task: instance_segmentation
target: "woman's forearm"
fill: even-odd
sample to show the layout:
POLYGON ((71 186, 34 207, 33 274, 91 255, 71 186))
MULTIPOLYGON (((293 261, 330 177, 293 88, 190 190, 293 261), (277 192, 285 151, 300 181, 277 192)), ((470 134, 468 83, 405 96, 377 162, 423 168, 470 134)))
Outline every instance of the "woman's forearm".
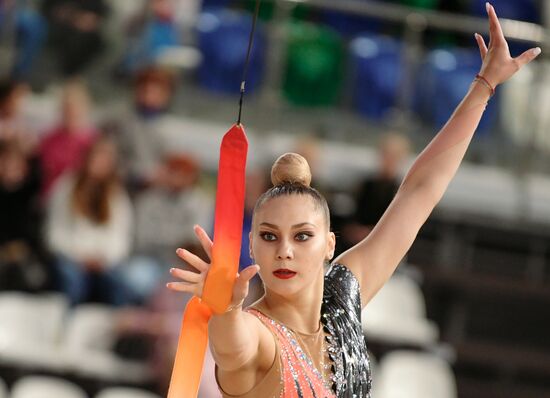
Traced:
POLYGON ((214 315, 209 322, 209 340, 212 354, 219 368, 229 371, 237 369, 247 364, 253 359, 257 352, 259 338, 257 332, 256 324, 251 324, 250 320, 241 309, 236 309, 225 314, 219 315, 214 315))
POLYGON ((490 90, 479 82, 474 82, 466 95, 445 125, 420 154, 403 180, 402 186, 431 190, 436 198, 440 198, 455 174, 464 156, 485 109, 487 102, 490 97, 490 90))

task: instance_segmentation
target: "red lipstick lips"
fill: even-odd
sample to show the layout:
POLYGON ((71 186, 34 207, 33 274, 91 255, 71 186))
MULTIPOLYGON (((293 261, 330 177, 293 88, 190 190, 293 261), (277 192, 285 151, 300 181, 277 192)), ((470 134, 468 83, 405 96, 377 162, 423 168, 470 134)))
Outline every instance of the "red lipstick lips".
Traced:
POLYGON ((274 274, 273 275, 278 278, 281 279, 289 279, 295 276, 296 274, 296 272, 286 269, 278 269, 272 273, 274 274))

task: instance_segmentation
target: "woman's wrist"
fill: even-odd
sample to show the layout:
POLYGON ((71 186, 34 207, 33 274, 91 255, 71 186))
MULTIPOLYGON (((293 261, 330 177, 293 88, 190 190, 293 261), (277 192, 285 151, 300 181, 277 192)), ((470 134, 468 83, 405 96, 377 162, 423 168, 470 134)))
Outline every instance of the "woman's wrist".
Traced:
POLYGON ((491 83, 485 76, 480 73, 478 73, 475 77, 474 81, 483 85, 489 90, 491 97, 495 94, 495 90, 496 86, 491 83))
POLYGON ((224 313, 225 314, 230 313, 228 312, 233 312, 236 310, 241 309, 242 311, 243 302, 244 304, 244 299, 239 302, 239 303, 232 305, 229 306, 224 313))

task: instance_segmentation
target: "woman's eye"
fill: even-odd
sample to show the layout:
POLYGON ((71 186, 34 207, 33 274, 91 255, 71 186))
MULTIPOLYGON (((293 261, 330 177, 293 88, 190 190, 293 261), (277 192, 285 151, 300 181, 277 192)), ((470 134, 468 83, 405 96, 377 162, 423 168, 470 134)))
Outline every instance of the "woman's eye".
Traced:
POLYGON ((296 239, 299 241, 305 241, 312 237, 312 234, 308 233, 300 233, 296 235, 296 239))
POLYGON ((274 234, 267 232, 263 232, 259 234, 262 238, 263 239, 267 241, 272 241, 276 240, 276 236, 274 234))

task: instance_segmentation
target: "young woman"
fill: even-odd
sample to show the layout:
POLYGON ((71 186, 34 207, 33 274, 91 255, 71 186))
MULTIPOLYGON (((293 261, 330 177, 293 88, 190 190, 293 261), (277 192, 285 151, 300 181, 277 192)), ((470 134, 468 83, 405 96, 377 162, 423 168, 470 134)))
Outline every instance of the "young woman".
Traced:
POLYGON ((49 248, 54 254, 58 288, 67 295, 71 303, 75 305, 90 299, 95 295, 102 301, 117 305, 125 304, 126 296, 117 268, 129 253, 131 241, 132 211, 131 204, 117 172, 117 159, 116 148, 112 140, 106 137, 100 137, 92 145, 78 170, 73 174, 64 175, 56 184, 49 199, 47 213, 46 238, 49 248))
MULTIPOLYGON (((212 318, 209 324, 209 336, 219 387, 225 397, 293 397, 304 396, 327 397, 369 397, 371 384, 368 360, 360 322, 361 310, 391 276, 399 262, 411 246, 420 228, 442 196, 460 164, 494 88, 505 81, 540 53, 539 47, 512 59, 493 6, 487 4, 490 28, 489 49, 480 35, 475 35, 483 60, 481 70, 448 122, 419 156, 402 182, 392 203, 367 238, 336 258, 325 276, 324 263, 332 259, 336 236, 330 231, 328 210, 324 199, 309 184, 311 177, 306 161, 297 154, 286 154, 277 160, 272 169, 273 187, 262 195, 256 204, 250 238, 250 253, 257 264, 244 269, 238 276, 234 287, 232 305, 226 313, 212 318), (246 310, 242 310, 242 303, 247 294, 249 281, 258 271, 265 286, 265 295, 246 310)), ((201 296, 209 265, 193 254, 179 249, 179 256, 197 269, 199 273, 175 269, 171 272, 183 282, 169 283, 169 288, 201 296)), ((196 227, 195 232, 208 254, 212 244, 202 228, 196 227)))

